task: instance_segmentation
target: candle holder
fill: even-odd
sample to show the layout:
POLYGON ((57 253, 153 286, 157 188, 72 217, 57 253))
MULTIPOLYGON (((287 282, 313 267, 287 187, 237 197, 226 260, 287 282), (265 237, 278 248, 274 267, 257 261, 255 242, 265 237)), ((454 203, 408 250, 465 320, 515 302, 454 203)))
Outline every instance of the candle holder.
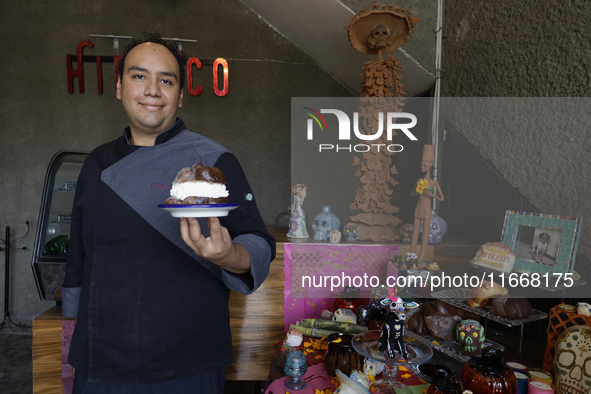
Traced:
POLYGON ((306 387, 306 382, 300 377, 304 376, 307 370, 307 362, 305 357, 303 353, 297 351, 292 353, 288 354, 285 362, 284 369, 285 374, 290 378, 285 381, 286 387, 292 390, 298 390, 302 389, 306 387))

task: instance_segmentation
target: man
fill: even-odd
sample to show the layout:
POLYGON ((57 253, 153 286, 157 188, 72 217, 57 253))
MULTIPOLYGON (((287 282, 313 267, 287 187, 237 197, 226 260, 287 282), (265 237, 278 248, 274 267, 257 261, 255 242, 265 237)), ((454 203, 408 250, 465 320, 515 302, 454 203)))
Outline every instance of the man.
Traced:
POLYGON ((176 117, 177 109, 182 106, 185 61, 175 46, 165 42, 157 35, 149 35, 143 40, 134 41, 126 50, 120 64, 117 92, 129 119, 129 126, 121 137, 94 150, 86 160, 79 177, 72 215, 70 249, 63 288, 63 314, 78 319, 71 345, 69 362, 76 370, 73 393, 222 393, 225 378, 224 368, 231 364, 232 355, 228 305, 229 291, 236 290, 247 294, 255 290, 265 279, 275 252, 275 241, 267 232, 242 169, 234 156, 214 141, 187 130, 182 120, 176 117), (225 173, 230 202, 240 204, 227 218, 181 219, 180 224, 165 211, 158 208, 168 197, 170 184, 179 170, 197 163, 218 167, 225 173))

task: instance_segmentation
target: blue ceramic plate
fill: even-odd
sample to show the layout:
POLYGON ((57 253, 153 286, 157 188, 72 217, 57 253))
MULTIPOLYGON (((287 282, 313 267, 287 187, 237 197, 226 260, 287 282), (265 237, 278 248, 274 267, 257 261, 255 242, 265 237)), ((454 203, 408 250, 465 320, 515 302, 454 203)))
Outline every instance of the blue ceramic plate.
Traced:
POLYGON ((170 213, 172 217, 195 217, 199 218, 214 217, 220 217, 227 216, 231 210, 236 209, 240 204, 205 204, 183 205, 174 205, 160 204, 158 207, 170 213))

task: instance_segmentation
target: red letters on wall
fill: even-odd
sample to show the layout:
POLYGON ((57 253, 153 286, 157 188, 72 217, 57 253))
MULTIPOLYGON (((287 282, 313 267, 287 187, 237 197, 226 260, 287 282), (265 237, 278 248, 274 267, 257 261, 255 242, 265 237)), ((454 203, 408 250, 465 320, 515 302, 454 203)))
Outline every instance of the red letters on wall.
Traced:
POLYGON ((213 65, 213 88, 216 95, 221 96, 225 96, 228 92, 228 64, 226 60, 222 58, 217 58, 213 65), (219 64, 223 66, 223 86, 224 84, 223 90, 219 90, 218 85, 219 82, 218 69, 219 64))
POLYGON ((191 96, 196 96, 200 94, 202 90, 202 85, 197 85, 197 89, 193 89, 192 78, 192 65, 195 64, 198 69, 201 69, 201 63, 198 58, 192 57, 188 60, 187 65, 187 76, 188 90, 191 96))
POLYGON ((84 46, 88 46, 92 48, 94 45, 89 41, 81 41, 77 47, 77 67, 76 71, 72 70, 71 61, 71 55, 67 55, 67 64, 68 86, 68 91, 73 94, 73 78, 78 76, 79 86, 79 92, 82 93, 84 92, 83 74, 82 59, 82 50, 84 46))
MULTIPOLYGON (((123 56, 107 56, 83 57, 82 50, 85 45, 91 47, 95 46, 89 41, 82 41, 77 45, 76 62, 77 70, 72 70, 72 62, 71 55, 67 55, 67 67, 68 89, 69 93, 74 93, 73 83, 74 77, 78 77, 79 92, 84 94, 84 87, 83 64, 85 60, 90 62, 95 61, 97 65, 97 81, 99 94, 103 94, 102 65, 103 62, 114 62, 116 82, 119 76, 119 63, 123 56)), ((216 95, 222 97, 228 94, 229 84, 229 70, 227 61, 222 58, 217 58, 213 64, 213 88, 216 95), (219 66, 222 66, 223 78, 223 89, 219 90, 218 73, 219 66)), ((191 57, 187 62, 187 83, 188 91, 191 96, 198 96, 202 91, 202 85, 198 84, 196 89, 193 88, 193 64, 200 70, 202 66, 201 61, 195 57, 191 57)))

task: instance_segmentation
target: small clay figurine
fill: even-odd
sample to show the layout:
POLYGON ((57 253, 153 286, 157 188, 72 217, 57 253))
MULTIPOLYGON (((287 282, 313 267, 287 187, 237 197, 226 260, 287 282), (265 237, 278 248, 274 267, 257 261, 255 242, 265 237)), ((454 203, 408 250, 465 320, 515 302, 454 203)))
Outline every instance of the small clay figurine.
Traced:
POLYGON ((484 328, 479 322, 467 318, 457 325, 456 330, 456 337, 459 344, 463 346, 463 353, 472 356, 480 355, 482 347, 485 341, 484 328))
POLYGON ((293 238, 309 238, 309 236, 306 228, 305 213, 302 208, 304 200, 307 195, 307 187, 303 184, 297 184, 291 187, 291 191, 294 195, 294 201, 291 210, 291 214, 289 227, 289 231, 286 237, 293 238))
POLYGON ((425 173, 425 177, 420 179, 411 193, 411 197, 419 196, 414 215, 414 221, 410 253, 416 253, 419 234, 419 230, 422 220, 422 235, 421 248, 418 258, 418 262, 421 267, 424 263, 429 236, 431 217, 432 219, 432 206, 431 208, 432 199, 435 198, 440 201, 444 201, 444 197, 438 182, 432 179, 430 175, 430 169, 434 162, 434 145, 424 145, 421 166, 421 171, 425 173))
POLYGON ((387 316, 378 341, 378 351, 385 351, 390 358, 397 358, 396 354, 401 355, 403 359, 408 359, 408 353, 404 341, 404 322, 406 317, 404 313, 405 308, 403 300, 396 295, 396 291, 394 289, 390 289, 387 298, 382 301, 382 305, 389 305, 389 312, 387 316))

